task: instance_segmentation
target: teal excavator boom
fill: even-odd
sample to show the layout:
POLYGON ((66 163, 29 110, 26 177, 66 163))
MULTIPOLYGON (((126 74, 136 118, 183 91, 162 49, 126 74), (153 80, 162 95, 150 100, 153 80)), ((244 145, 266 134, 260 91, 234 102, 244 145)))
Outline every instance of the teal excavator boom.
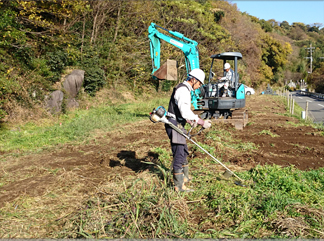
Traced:
POLYGON ((182 50, 185 56, 185 60, 187 73, 194 69, 199 68, 199 53, 197 48, 198 44, 197 42, 186 37, 182 34, 178 32, 169 30, 159 26, 154 23, 151 23, 148 29, 148 37, 150 40, 150 50, 152 61, 152 69, 153 67, 152 75, 160 68, 160 52, 161 40, 163 40, 182 50), (159 32, 158 28, 165 30, 169 35, 159 32))

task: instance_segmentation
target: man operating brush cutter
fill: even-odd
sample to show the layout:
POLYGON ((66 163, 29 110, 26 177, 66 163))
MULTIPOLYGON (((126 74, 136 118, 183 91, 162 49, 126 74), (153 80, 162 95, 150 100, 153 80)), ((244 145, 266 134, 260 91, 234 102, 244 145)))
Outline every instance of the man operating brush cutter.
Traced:
POLYGON ((187 157, 189 153, 186 139, 190 140, 192 142, 223 166, 229 172, 237 177, 237 176, 219 161, 194 141, 193 141, 184 128, 185 124, 188 123, 193 127, 201 125, 203 130, 211 127, 211 120, 203 120, 191 111, 191 97, 190 92, 198 88, 204 84, 205 74, 201 69, 194 69, 189 74, 188 78, 184 82, 177 85, 174 89, 170 99, 168 111, 167 111, 161 106, 154 110, 150 115, 151 122, 161 122, 165 123, 165 129, 170 140, 173 157, 173 179, 176 192, 190 192, 195 190, 187 188, 184 184, 190 181, 189 176, 189 167, 187 157))
MULTIPOLYGON (((200 125, 207 130, 211 125, 211 121, 209 120, 204 121, 198 117, 198 115, 194 114, 191 109, 191 91, 197 89, 204 84, 205 74, 201 69, 194 69, 189 74, 186 80, 175 87, 171 96, 168 109, 169 114, 170 113, 174 115, 168 118, 169 122, 180 129, 186 134, 184 127, 187 122, 192 126, 200 125)), ((184 192, 193 191, 185 186, 185 183, 189 182, 189 167, 187 159, 188 154, 188 148, 185 137, 172 128, 169 124, 165 124, 166 132, 170 140, 173 157, 173 179, 176 191, 184 192)))
MULTIPOLYGON (((204 128, 202 127, 200 131, 192 136, 190 133, 193 127, 193 125, 188 134, 186 134, 186 131, 170 122, 169 119, 173 119, 176 118, 174 114, 167 112, 163 106, 159 106, 150 113, 150 120, 155 123, 157 122, 161 122, 166 124, 180 135, 189 140, 198 147, 211 157, 212 159, 216 161, 223 166, 226 170, 224 174, 223 175, 227 178, 231 177, 233 175, 237 178, 240 180, 233 183, 240 186, 245 187, 247 186, 242 184, 243 180, 240 178, 233 172, 217 159, 209 153, 192 139, 191 137, 200 133, 204 128)), ((189 191, 188 187, 187 189, 182 188, 183 193, 185 191, 189 191)), ((174 181, 175 183, 175 185, 177 185, 177 175, 174 181)), ((177 186, 175 186, 175 190, 180 191, 181 191, 177 186)), ((183 186, 185 181, 183 180, 183 186)), ((183 171, 183 176, 184 176, 184 172, 183 171)), ((184 179, 185 177, 182 178, 184 179)))

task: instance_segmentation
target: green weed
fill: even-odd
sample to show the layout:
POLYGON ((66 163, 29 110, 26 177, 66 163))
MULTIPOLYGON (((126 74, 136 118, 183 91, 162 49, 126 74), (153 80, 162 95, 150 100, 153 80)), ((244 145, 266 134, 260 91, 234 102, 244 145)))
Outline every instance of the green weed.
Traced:
POLYGON ((154 183, 148 183, 142 179, 136 179, 126 191, 108 200, 104 198, 91 198, 85 202, 77 213, 71 219, 73 226, 68 230, 58 233, 58 237, 63 238, 148 238, 150 237, 161 238, 185 236, 188 230, 188 226, 187 222, 181 219, 181 207, 177 204, 185 204, 185 200, 181 197, 177 195, 172 191, 162 189, 154 183))
POLYGON ((273 133, 269 130, 263 130, 259 132, 258 135, 270 135, 272 137, 279 137, 279 135, 273 133))
MULTIPOLYGON (((317 206, 321 207, 323 205, 322 194, 318 195, 324 188, 324 176, 321 170, 305 172, 298 170, 293 167, 283 168, 279 166, 259 166, 248 172, 240 173, 243 178, 251 181, 248 189, 235 187, 223 182, 213 182, 208 188, 204 188, 204 194, 207 198, 205 204, 209 207, 209 211, 214 210, 214 215, 207 219, 216 227, 224 223, 227 227, 222 233, 216 232, 212 232, 208 238, 242 237, 255 238, 262 237, 264 229, 272 232, 266 237, 286 237, 271 225, 278 222, 279 217, 283 214, 293 218, 302 215, 297 208, 301 205, 306 205, 310 210, 312 206, 317 206)), ((322 218, 317 218, 316 222, 324 223, 322 218)), ((311 219, 307 219, 308 224, 312 223, 311 219)), ((312 235, 318 236, 317 233, 312 235)))
MULTIPOLYGON (((211 139, 214 141, 222 144, 222 146, 233 149, 238 150, 250 151, 258 148, 254 143, 250 142, 242 142, 233 138, 232 133, 227 130, 222 129, 220 128, 216 128, 218 129, 213 129, 206 133, 205 138, 206 139, 211 139)), ((215 150, 210 150, 213 151, 215 150)))

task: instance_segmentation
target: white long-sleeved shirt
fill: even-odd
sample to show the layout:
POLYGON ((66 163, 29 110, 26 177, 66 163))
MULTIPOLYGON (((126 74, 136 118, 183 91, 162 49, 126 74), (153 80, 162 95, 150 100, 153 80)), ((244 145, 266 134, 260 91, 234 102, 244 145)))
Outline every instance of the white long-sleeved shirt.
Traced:
POLYGON ((228 71, 227 71, 225 76, 219 79, 225 81, 222 83, 227 84, 227 88, 228 87, 234 88, 232 81, 231 83, 233 72, 231 69, 228 71))
POLYGON ((219 79, 221 80, 225 80, 230 81, 232 78, 232 71, 227 71, 225 76, 219 79))
POLYGON ((193 112, 191 109, 191 93, 190 93, 193 89, 187 81, 184 81, 186 82, 182 82, 189 88, 184 87, 184 86, 177 89, 174 96, 175 102, 178 107, 181 114, 183 118, 187 120, 194 121, 198 122, 199 116, 193 113, 193 112))

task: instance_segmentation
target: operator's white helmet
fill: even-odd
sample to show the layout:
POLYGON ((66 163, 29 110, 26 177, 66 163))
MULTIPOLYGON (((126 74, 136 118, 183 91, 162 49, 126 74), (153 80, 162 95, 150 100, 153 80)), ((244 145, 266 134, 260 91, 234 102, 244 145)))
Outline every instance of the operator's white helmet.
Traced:
POLYGON ((231 67, 229 63, 225 63, 224 66, 224 68, 225 70, 230 68, 231 67))
POLYGON ((205 74, 201 69, 194 69, 190 71, 189 76, 191 76, 195 78, 201 82, 203 84, 204 84, 205 74))

